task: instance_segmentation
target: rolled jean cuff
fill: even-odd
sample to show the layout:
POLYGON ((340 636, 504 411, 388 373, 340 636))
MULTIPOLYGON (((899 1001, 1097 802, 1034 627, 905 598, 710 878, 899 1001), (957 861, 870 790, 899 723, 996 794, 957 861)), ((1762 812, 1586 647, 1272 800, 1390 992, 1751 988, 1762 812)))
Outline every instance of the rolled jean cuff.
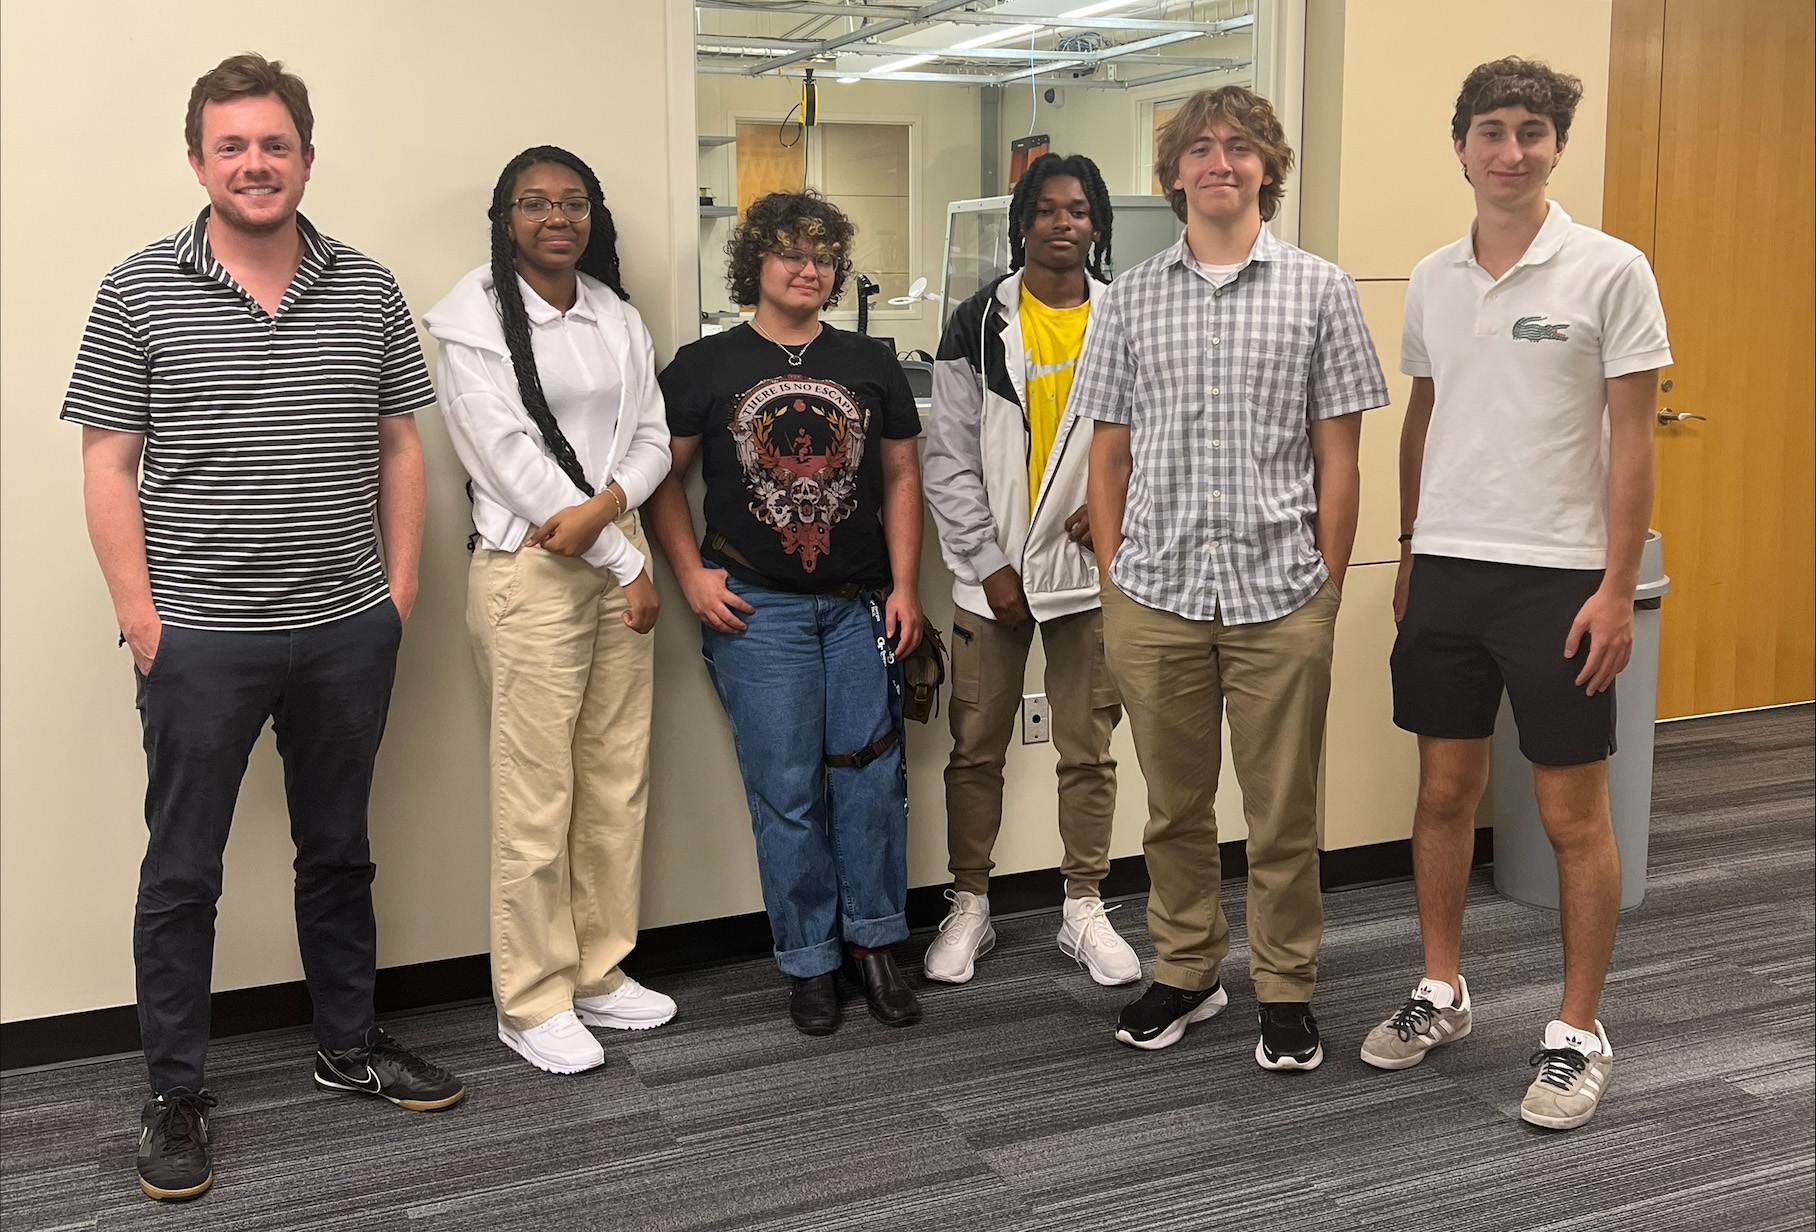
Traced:
POLYGON ((1256 1001, 1271 1003, 1310 1003, 1315 989, 1315 978, 1306 978, 1259 974, 1252 977, 1256 1001))
POLYGON ((1153 979, 1157 982, 1191 992, 1205 991, 1217 986, 1219 981, 1218 968, 1214 967, 1207 973, 1200 970, 1188 968, 1164 961, 1156 962, 1153 979))
POLYGON ((867 920, 856 920, 843 916, 841 923, 845 942, 865 948, 878 948, 894 944, 906 939, 909 934, 904 913, 897 913, 889 916, 867 920))
POLYGON ((811 946, 785 951, 776 949, 775 958, 778 966, 784 974, 797 978, 810 978, 830 973, 838 969, 843 959, 843 948, 839 939, 834 938, 811 946))

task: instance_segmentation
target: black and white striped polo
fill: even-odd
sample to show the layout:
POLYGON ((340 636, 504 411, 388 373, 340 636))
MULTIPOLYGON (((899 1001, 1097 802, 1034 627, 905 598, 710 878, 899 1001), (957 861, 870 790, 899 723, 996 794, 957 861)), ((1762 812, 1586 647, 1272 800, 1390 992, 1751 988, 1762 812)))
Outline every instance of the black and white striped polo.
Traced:
POLYGON ((216 261, 207 242, 205 210, 192 225, 132 256, 103 279, 86 328, 61 416, 67 421, 146 436, 140 493, 152 595, 161 620, 180 627, 229 631, 284 630, 326 623, 375 606, 389 593, 375 538, 379 417, 421 410, 436 400, 406 303, 390 271, 297 217, 305 254, 274 320, 216 261))

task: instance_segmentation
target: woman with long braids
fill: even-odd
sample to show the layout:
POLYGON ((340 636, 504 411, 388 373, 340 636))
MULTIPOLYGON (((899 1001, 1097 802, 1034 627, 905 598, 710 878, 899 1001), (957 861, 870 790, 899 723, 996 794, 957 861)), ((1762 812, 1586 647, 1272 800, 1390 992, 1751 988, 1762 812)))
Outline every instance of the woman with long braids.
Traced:
POLYGON ((730 286, 736 303, 756 308, 749 322, 683 347, 661 377, 674 443, 675 468, 650 500, 651 524, 703 629, 703 654, 731 724, 755 832, 758 867, 778 965, 792 981, 791 1018, 802 1033, 825 1036, 839 1025, 835 972, 843 965, 879 1022, 900 1028, 919 1020, 919 1004, 887 948, 906 937, 906 804, 897 657, 912 653, 922 634, 918 588, 922 523, 915 403, 897 358, 877 341, 824 324, 820 311, 836 303, 851 269, 852 224, 817 193, 776 193, 752 202, 728 245, 730 286), (704 543, 698 540, 681 480, 697 453, 706 485, 704 543))
POLYGON ((1016 723, 1028 655, 1037 627, 1043 644, 1052 736, 1058 756, 1058 824, 1067 894, 1057 946, 1102 986, 1138 980, 1140 960, 1109 922, 1098 889, 1108 870, 1117 781, 1109 744, 1122 710, 1105 663, 1099 585, 1085 500, 1091 424, 1066 413, 1074 369, 1090 329, 1093 302, 1103 290, 1112 232, 1112 207, 1097 167, 1088 157, 1046 154, 1034 161, 1018 180, 1010 206, 1011 272, 978 291, 952 313, 938 352, 925 458, 926 488, 944 556, 954 574, 953 691, 948 713, 954 743, 945 776, 952 908, 925 956, 924 973, 930 979, 961 984, 973 978, 976 961, 994 945, 988 894, 993 849, 1002 817, 1006 752, 1016 723))
POLYGON ((512 158, 499 177, 490 207, 491 261, 465 276, 425 320, 440 344, 439 385, 450 436, 470 478, 477 543, 469 576, 467 621, 490 702, 493 842, 492 971, 501 1040, 543 1071, 571 1074, 603 1064, 604 1052, 586 1026, 638 1030, 662 1025, 676 1013, 674 1001, 625 975, 618 965, 635 945, 648 772, 654 652, 649 638, 659 607, 636 509, 669 471, 669 438, 649 334, 621 285, 614 224, 595 174, 575 154, 541 145, 512 158))

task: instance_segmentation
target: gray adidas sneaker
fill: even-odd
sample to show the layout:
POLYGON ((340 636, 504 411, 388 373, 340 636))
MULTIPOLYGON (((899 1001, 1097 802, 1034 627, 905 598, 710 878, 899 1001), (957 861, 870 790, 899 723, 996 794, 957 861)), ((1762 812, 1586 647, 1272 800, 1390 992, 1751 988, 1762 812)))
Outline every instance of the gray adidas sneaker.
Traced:
POLYGON ((1458 1040, 1469 1034, 1472 1027, 1472 1008, 1466 981, 1459 974, 1455 991, 1442 982, 1423 979, 1411 997, 1388 1019, 1370 1031, 1360 1050, 1361 1059, 1372 1066, 1386 1070, 1402 1070, 1419 1064, 1432 1048, 1458 1040))
POLYGON ((1582 1125, 1593 1116, 1611 1080, 1613 1053, 1602 1023, 1597 1019, 1593 1036, 1556 1019, 1547 1025, 1542 1048, 1531 1057, 1530 1063, 1540 1069, 1539 1076, 1531 1083, 1521 1104, 1520 1115, 1526 1122, 1552 1129, 1570 1129, 1582 1125))

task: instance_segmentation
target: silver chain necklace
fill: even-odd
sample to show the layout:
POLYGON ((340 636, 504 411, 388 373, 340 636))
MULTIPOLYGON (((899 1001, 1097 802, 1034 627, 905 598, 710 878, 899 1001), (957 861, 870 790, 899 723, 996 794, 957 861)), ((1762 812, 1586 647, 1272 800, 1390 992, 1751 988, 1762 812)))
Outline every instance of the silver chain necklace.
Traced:
POLYGON ((822 324, 812 337, 797 348, 792 348, 767 334, 762 328, 758 326, 753 318, 750 324, 752 329, 765 339, 773 343, 783 350, 790 366, 799 369, 803 364, 805 352, 820 335, 824 328, 822 324))

